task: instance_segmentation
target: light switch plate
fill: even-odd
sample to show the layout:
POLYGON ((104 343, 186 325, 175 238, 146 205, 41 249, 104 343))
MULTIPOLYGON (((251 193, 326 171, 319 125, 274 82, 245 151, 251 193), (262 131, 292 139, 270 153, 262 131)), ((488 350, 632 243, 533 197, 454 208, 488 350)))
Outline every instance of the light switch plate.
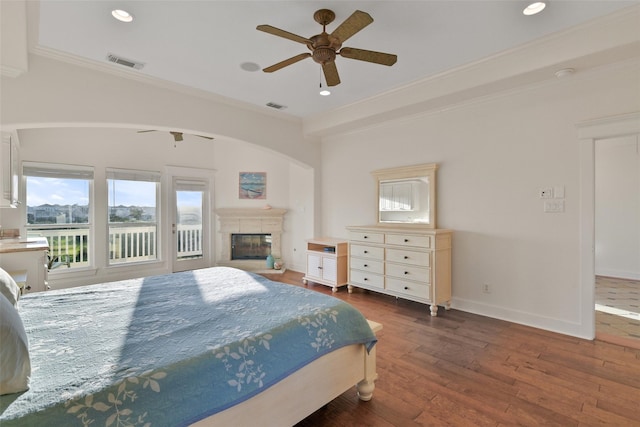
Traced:
POLYGON ((539 191, 539 197, 542 199, 552 198, 553 196, 553 189, 551 188, 540 188, 539 191))

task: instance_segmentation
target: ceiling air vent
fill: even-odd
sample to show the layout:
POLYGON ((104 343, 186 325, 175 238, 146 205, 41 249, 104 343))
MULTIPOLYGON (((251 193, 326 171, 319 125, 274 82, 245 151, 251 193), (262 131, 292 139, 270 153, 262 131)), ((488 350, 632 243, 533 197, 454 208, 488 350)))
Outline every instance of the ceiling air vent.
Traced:
POLYGON ((111 53, 110 52, 107 56, 107 60, 111 62, 115 63, 131 68, 138 69, 138 70, 143 68, 144 64, 144 63, 133 61, 135 60, 126 59, 118 56, 111 53))
POLYGON ((280 110, 283 109, 287 108, 286 106, 282 105, 273 102, 269 102, 265 105, 267 106, 276 109, 280 110))

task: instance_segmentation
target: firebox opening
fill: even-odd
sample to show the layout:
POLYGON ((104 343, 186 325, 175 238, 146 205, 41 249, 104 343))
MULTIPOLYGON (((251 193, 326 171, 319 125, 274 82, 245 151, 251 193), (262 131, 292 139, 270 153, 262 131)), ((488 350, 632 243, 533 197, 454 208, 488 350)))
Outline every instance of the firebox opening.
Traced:
POLYGON ((271 234, 231 234, 231 260, 257 260, 266 259, 271 252, 271 234))

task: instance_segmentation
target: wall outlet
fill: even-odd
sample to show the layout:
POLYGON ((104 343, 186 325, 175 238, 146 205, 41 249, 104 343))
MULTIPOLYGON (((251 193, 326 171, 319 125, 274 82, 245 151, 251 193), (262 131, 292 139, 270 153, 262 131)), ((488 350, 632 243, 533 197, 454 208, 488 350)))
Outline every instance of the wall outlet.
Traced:
POLYGON ((482 292, 485 293, 491 293, 491 288, 489 284, 482 284, 482 292))

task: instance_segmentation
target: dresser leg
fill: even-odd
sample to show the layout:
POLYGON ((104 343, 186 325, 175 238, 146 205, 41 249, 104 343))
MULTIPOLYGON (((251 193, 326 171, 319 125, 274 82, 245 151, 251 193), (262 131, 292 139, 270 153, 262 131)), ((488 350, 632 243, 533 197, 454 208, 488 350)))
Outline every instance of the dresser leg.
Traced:
POLYGON ((353 293, 353 286, 349 284, 347 286, 348 292, 349 294, 353 293))
POLYGON ((430 312, 431 316, 437 316, 438 306, 436 304, 432 304, 430 307, 430 312))

